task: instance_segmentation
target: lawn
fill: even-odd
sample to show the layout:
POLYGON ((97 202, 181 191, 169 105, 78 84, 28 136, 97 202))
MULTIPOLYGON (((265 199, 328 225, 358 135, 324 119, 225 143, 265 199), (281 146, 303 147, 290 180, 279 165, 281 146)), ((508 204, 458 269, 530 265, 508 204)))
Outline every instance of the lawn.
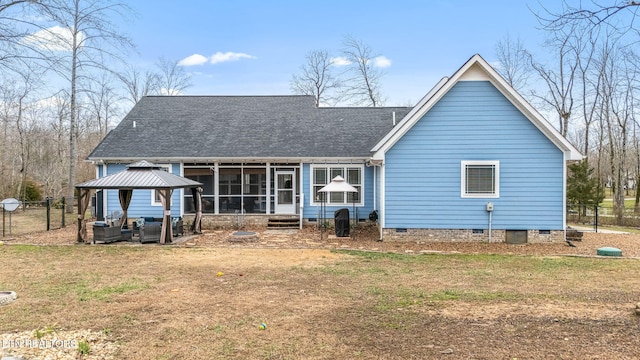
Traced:
MULTIPOLYGON (((5 340, 20 332, 30 332, 35 339, 43 335, 64 337, 91 331, 93 337, 68 339, 82 342, 88 358, 104 358, 104 350, 117 359, 393 359, 423 358, 474 359, 630 359, 635 357, 640 339, 640 318, 633 313, 639 297, 638 259, 495 255, 404 255, 391 253, 297 249, 201 248, 149 246, 49 246, 5 245, 0 247, 0 290, 16 291, 18 300, 0 307, 0 332, 5 340)), ((32 354, 42 354, 44 350, 34 349, 32 354)))

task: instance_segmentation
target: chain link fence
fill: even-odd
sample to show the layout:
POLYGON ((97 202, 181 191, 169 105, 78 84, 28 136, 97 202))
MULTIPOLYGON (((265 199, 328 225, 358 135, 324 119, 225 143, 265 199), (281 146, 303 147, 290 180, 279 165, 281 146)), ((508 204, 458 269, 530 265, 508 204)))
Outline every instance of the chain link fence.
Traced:
POLYGON ((2 237, 54 230, 64 227, 69 214, 65 214, 65 198, 53 199, 55 198, 49 198, 43 201, 21 201, 19 207, 13 211, 8 211, 2 208, 2 219, 0 225, 0 229, 2 237))

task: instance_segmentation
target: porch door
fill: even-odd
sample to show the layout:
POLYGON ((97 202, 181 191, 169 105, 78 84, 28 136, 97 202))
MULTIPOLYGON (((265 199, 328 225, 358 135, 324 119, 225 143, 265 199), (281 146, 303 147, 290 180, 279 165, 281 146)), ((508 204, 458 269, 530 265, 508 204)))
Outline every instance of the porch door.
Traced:
POLYGON ((275 174, 276 179, 275 184, 275 214, 295 214, 296 211, 295 206, 295 172, 291 171, 276 171, 275 174))

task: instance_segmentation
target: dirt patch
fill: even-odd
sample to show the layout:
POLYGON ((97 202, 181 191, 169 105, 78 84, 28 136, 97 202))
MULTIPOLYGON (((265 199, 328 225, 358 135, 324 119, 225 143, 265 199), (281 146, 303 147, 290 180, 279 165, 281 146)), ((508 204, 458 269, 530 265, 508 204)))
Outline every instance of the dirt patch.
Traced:
MULTIPOLYGON (((256 233, 257 240, 248 242, 229 241, 237 230, 206 230, 200 235, 190 235, 176 238, 176 243, 170 246, 190 247, 292 249, 349 249, 414 254, 429 253, 500 254, 519 255, 558 255, 581 256, 596 256, 598 247, 614 247, 622 250, 622 258, 640 258, 640 234, 618 234, 585 232, 582 241, 574 241, 575 248, 566 243, 548 244, 525 244, 517 245, 502 243, 464 242, 430 242, 421 240, 401 242, 378 241, 378 234, 376 228, 369 226, 364 226, 354 233, 356 238, 338 238, 327 232, 322 233, 314 227, 306 227, 298 231, 275 231, 264 228, 248 228, 242 230, 256 233)), ((64 245, 76 245, 76 226, 68 226, 62 229, 46 232, 35 233, 2 239, 7 244, 64 245)), ((139 245, 134 242, 118 242, 104 246, 131 245, 139 245)), ((143 246, 160 246, 156 244, 146 244, 143 246)))
MULTIPOLYGON (((322 239, 310 228, 300 232, 269 232, 255 228, 261 237, 257 242, 236 244, 225 240, 232 231, 209 231, 198 237, 185 237, 173 245, 118 243, 102 245, 74 245, 75 231, 59 231, 11 240, 11 244, 21 242, 55 243, 69 246, 0 246, 0 288, 18 292, 17 300, 0 308, 0 335, 7 341, 21 338, 34 339, 34 329, 53 328, 61 339, 76 339, 75 335, 92 329, 91 356, 98 358, 133 359, 203 359, 222 358, 245 359, 405 359, 410 358, 517 359, 631 359, 637 357, 637 345, 640 341, 640 318, 633 314, 638 300, 637 260, 629 259, 636 237, 586 237, 577 249, 562 244, 548 245, 526 245, 447 243, 380 243, 359 233, 356 239, 322 239), (622 248, 625 259, 554 255, 597 248, 602 242, 622 248), (347 248, 368 250, 355 253, 330 251, 347 248), (545 255, 541 256, 484 256, 490 254, 545 255), (416 256, 421 252, 453 254, 416 256), (474 253, 480 256, 458 256, 462 253, 474 253), (109 349, 102 358, 99 349, 109 349)), ((29 349, 36 359, 44 358, 44 351, 29 349)), ((19 352, 0 348, 0 355, 19 352)), ((78 356, 77 350, 71 349, 67 355, 78 356)))

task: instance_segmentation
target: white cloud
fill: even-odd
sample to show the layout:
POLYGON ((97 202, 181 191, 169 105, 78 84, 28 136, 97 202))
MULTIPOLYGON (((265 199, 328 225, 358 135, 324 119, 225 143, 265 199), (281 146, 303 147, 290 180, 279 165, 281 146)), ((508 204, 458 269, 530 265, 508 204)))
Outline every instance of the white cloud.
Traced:
POLYGON ((373 59, 374 63, 374 66, 382 68, 386 68, 391 66, 391 60, 384 56, 379 56, 373 59))
POLYGON ((343 57, 335 57, 330 59, 332 65, 337 66, 346 66, 351 64, 351 63, 347 58, 343 57))
MULTIPOLYGON (((24 38, 24 41, 35 45, 41 49, 53 51, 72 51, 73 35, 72 30, 65 27, 56 26, 41 30, 24 38)), ((83 33, 80 33, 77 40, 77 44, 81 44, 84 39, 83 33)))
POLYGON ((210 60, 211 64, 215 64, 225 62, 236 61, 242 59, 255 59, 255 56, 250 55, 245 53, 227 52, 221 53, 223 52, 217 52, 211 56, 210 60))
POLYGON ((206 57, 200 54, 193 54, 179 61, 177 65, 182 66, 188 66, 201 65, 206 63, 209 59, 206 57))

